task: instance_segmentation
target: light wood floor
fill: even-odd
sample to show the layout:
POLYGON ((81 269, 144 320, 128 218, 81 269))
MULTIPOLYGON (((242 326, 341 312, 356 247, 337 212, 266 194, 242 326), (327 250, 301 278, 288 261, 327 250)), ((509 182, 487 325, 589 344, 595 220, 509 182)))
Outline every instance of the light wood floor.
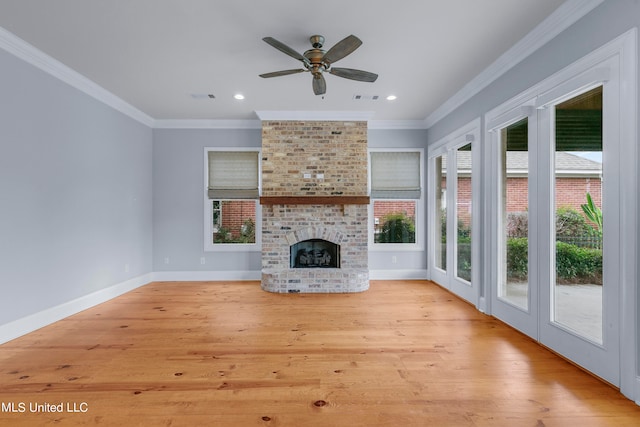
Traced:
POLYGON ((0 426, 78 425, 151 426, 459 426, 640 426, 640 408, 613 389, 496 320, 485 315, 428 281, 372 281, 370 291, 358 294, 272 294, 261 291, 258 282, 210 282, 154 283, 30 334, 0 346, 0 426), (64 412, 30 412, 40 404, 56 408, 62 403, 64 412))

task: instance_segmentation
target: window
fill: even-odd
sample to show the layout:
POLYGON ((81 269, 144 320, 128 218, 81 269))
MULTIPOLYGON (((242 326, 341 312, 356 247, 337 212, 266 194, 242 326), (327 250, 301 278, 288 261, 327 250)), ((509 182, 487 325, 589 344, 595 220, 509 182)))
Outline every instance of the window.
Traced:
POLYGON ((524 310, 528 310, 529 304, 529 220, 529 148, 528 133, 529 121, 527 117, 500 129, 500 201, 500 213, 501 227, 499 248, 501 269, 498 293, 498 297, 524 310))
POLYGON ((601 204, 606 197, 603 193, 603 85, 598 86, 554 105, 553 111, 554 119, 555 153, 554 160, 555 180, 554 184, 555 238, 555 279, 553 284, 553 300, 552 316, 556 322, 598 343, 603 344, 603 289, 604 267, 609 258, 603 250, 603 211, 606 216, 608 207, 601 204), (570 286, 575 292, 570 293, 566 291, 570 286), (576 282, 587 286, 572 286, 576 282), (580 253, 580 262, 574 257, 580 253))
POLYGON ((235 247, 245 249, 258 249, 259 237, 258 203, 259 191, 259 151, 252 149, 205 149, 206 165, 205 236, 205 250, 231 249, 235 247))
POLYGON ((252 244, 256 243, 256 237, 255 233, 256 225, 256 202, 253 200, 212 200, 212 222, 213 230, 212 244, 226 243, 241 243, 252 244))
POLYGON ((435 248, 435 266, 444 272, 447 270, 447 261, 446 257, 447 251, 446 245, 447 229, 447 213, 446 209, 447 205, 447 172, 446 168, 447 158, 447 154, 445 153, 436 158, 434 163, 436 172, 435 189, 436 193, 434 201, 435 210, 434 215, 436 239, 435 248))
POLYGON ((400 244, 409 247, 417 247, 421 242, 419 230, 422 230, 422 216, 420 200, 422 199, 422 152, 417 150, 407 150, 403 151, 371 151, 370 160, 372 212, 372 242, 376 245, 400 244))

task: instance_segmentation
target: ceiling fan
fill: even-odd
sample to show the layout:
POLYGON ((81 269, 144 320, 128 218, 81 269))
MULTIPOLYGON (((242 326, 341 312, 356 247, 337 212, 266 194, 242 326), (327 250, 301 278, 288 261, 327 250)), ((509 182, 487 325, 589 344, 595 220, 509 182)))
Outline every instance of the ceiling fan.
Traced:
POLYGON ((320 35, 314 35, 309 38, 313 48, 308 50, 302 55, 281 42, 271 37, 262 38, 265 42, 284 53, 302 62, 304 68, 278 71, 269 73, 261 74, 260 77, 267 78, 276 77, 304 72, 309 72, 313 75, 312 84, 313 90, 315 95, 321 95, 326 93, 326 83, 323 74, 326 71, 336 76, 358 81, 367 82, 373 82, 377 79, 378 75, 370 72, 348 68, 342 68, 332 67, 332 64, 345 57, 357 49, 363 42, 355 36, 350 35, 334 45, 332 48, 325 52, 322 48, 325 38, 320 35))

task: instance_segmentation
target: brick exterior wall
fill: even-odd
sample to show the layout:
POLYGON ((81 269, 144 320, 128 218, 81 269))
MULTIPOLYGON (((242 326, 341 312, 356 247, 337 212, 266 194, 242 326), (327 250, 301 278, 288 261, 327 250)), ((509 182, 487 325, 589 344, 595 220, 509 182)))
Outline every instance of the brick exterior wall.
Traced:
MULTIPOLYGON (((602 183, 600 178, 582 178, 560 177, 556 179, 556 208, 563 208, 570 207, 582 213, 580 205, 586 203, 586 192, 590 193, 594 202, 598 207, 602 207, 602 183)), ((527 182, 527 178, 523 177, 519 178, 507 178, 507 212, 523 212, 527 210, 528 202, 527 198, 528 194, 527 182)))
POLYGON ((386 215, 393 213, 405 213, 408 217, 415 218, 415 211, 416 203, 415 201, 391 200, 384 200, 384 203, 378 203, 374 202, 374 213, 373 211, 374 218, 378 218, 381 220, 386 215))
POLYGON ((241 229, 245 219, 252 218, 255 222, 256 212, 256 201, 232 200, 234 201, 222 201, 222 216, 221 227, 230 231, 234 236, 241 235, 241 229))
MULTIPOLYGON (((586 192, 590 193, 596 206, 602 207, 602 182, 600 178, 592 177, 583 178, 579 177, 558 177, 556 181, 556 208, 571 208, 582 213, 581 205, 586 203, 586 192)), ((507 177, 507 213, 528 211, 528 181, 526 177, 507 177)), ((458 218, 467 228, 471 223, 471 177, 459 177, 457 191, 458 218)), ((446 179, 442 180, 442 188, 446 188, 446 179)))
POLYGON ((512 177, 507 179, 506 197, 507 203, 506 210, 508 213, 513 212, 521 212, 528 211, 528 178, 524 177, 512 177))
POLYGON ((558 178, 556 181, 556 208, 566 207, 570 207, 582 213, 580 205, 586 203, 586 193, 589 192, 596 206, 602 207, 602 182, 600 178, 558 178))

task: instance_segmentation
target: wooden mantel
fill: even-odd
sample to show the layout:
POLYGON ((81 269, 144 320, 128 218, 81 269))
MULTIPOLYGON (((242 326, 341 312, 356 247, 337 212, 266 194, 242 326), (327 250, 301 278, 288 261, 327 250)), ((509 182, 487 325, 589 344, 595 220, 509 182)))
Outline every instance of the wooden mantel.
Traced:
POLYGON ((370 196, 260 196, 260 204, 265 205, 355 205, 370 204, 370 196))

